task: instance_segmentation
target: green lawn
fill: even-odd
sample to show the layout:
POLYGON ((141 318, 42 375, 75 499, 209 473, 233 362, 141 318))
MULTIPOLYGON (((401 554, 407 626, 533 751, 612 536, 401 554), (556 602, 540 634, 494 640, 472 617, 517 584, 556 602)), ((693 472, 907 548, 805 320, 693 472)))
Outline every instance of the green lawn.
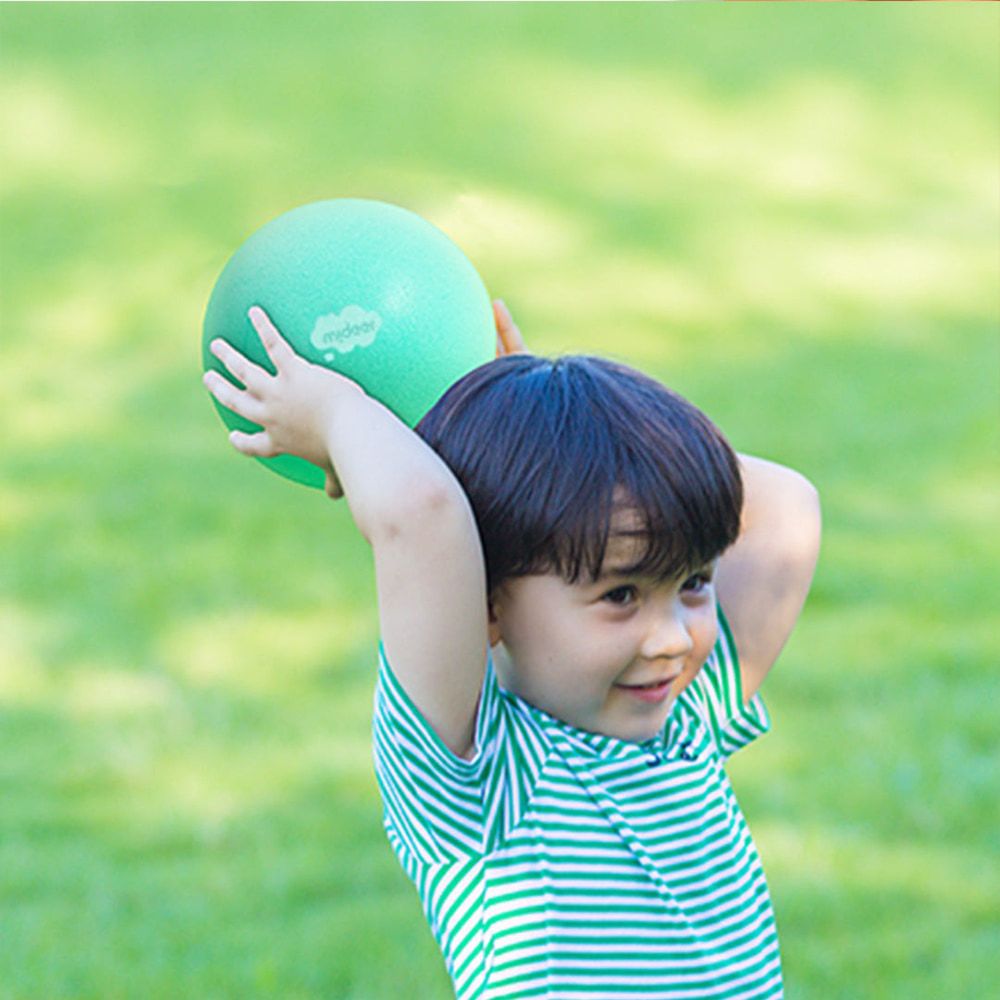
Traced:
POLYGON ((232 453, 199 379, 199 325, 211 286, 230 252, 264 221, 300 203, 343 194, 399 201, 439 223, 468 250, 494 294, 506 297, 535 350, 605 352, 647 369, 709 410, 738 447, 800 468, 821 488, 827 529, 819 573, 801 625, 765 690, 775 731, 731 765, 734 782, 764 859, 779 919, 789 998, 985 998, 1000 977, 997 593, 1000 431, 1000 57, 1000 12, 994 4, 784 5, 0 5, 0 998, 446 998, 449 984, 413 892, 384 841, 368 745, 376 626, 369 559, 344 510, 232 453))

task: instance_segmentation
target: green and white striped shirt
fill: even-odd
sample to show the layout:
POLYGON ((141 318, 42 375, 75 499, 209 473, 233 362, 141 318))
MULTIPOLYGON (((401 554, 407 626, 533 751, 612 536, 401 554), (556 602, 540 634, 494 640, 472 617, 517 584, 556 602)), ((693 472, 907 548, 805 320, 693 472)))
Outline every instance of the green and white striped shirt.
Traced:
POLYGON ((743 705, 734 644, 720 613, 720 637, 702 672, 678 698, 663 737, 640 744, 578 730, 501 689, 489 664, 477 716, 475 759, 458 759, 441 742, 410 701, 381 653, 374 725, 376 768, 385 810, 385 829, 401 864, 415 884, 460 1000, 538 997, 597 1000, 652 998, 776 998, 783 994, 775 921, 760 861, 723 768, 724 759, 768 729, 768 717, 759 697, 743 705))

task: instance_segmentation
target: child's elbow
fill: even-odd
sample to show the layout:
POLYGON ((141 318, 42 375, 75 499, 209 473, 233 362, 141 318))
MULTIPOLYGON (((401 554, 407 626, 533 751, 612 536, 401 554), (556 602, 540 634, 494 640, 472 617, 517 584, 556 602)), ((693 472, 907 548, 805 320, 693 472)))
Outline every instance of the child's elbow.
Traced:
POLYGON ((794 531, 800 556, 806 561, 815 564, 818 557, 822 528, 822 511, 820 494, 816 485, 799 472, 793 472, 794 480, 794 489, 790 504, 789 519, 789 527, 794 531))
POLYGON ((401 539, 419 538, 428 539, 443 533, 449 533, 472 518, 470 507, 464 493, 455 481, 448 476, 417 476, 388 509, 378 525, 377 536, 372 538, 373 545, 377 542, 387 543, 401 539))
POLYGON ((797 473, 800 483, 800 488, 802 495, 801 504, 810 519, 814 521, 818 531, 822 518, 822 510, 821 499, 818 487, 810 480, 800 473, 797 473))
POLYGON ((804 513, 807 513, 817 518, 820 516, 821 506, 819 490, 815 484, 803 474, 794 470, 789 470, 794 483, 794 490, 798 504, 804 513))
POLYGON ((819 491, 815 484, 801 473, 788 467, 774 464, 768 467, 769 478, 766 490, 762 495, 765 501, 756 505, 755 512, 759 517, 759 524, 772 545, 784 552, 786 559, 797 564, 814 562, 817 557, 821 530, 821 504, 819 491))

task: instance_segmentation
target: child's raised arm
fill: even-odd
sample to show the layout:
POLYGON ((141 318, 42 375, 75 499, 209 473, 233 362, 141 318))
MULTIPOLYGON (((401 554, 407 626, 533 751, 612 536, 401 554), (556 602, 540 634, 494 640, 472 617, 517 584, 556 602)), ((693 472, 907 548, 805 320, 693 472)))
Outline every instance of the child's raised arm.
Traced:
POLYGON ((472 748, 475 713, 487 657, 487 598, 482 551, 471 508, 459 484, 442 460, 409 428, 350 379, 301 359, 280 335, 263 310, 255 307, 249 315, 277 372, 273 376, 220 340, 210 348, 246 390, 238 389, 215 372, 206 373, 205 384, 220 403, 264 428, 256 434, 231 433, 232 444, 243 454, 265 458, 284 453, 297 455, 327 470, 330 495, 344 494, 357 526, 373 548, 382 640, 394 674, 445 745, 460 757, 472 748))
POLYGON ((757 691, 789 637, 809 591, 819 551, 820 535, 820 508, 817 490, 796 471, 762 459, 739 455, 745 493, 740 534, 734 545, 721 556, 716 577, 718 599, 732 630, 740 662, 744 696, 747 700, 757 691))

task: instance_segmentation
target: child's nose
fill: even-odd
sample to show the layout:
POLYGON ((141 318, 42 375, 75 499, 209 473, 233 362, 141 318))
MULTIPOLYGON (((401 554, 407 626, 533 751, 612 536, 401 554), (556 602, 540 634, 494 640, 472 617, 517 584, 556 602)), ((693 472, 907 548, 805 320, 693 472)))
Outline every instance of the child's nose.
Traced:
POLYGON ((688 654, 694 646, 683 609, 674 605, 653 616, 643 644, 642 653, 646 659, 665 658, 679 658, 688 654))

